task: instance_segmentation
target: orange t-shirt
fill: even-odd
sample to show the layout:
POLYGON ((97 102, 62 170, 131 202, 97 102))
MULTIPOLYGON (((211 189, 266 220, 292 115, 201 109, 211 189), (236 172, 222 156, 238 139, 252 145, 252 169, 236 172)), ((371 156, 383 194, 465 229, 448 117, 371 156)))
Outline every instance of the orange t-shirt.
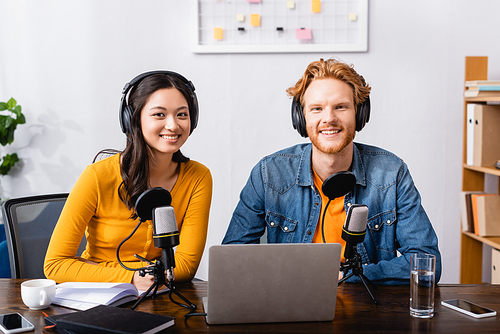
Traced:
MULTIPOLYGON (((325 216, 324 227, 324 241, 330 243, 340 243, 342 246, 341 257, 341 261, 344 261, 345 242, 341 237, 342 229, 346 219, 346 213, 344 207, 344 195, 331 201, 327 208, 327 212, 325 216)), ((329 198, 323 194, 322 189, 323 183, 313 168, 313 173, 314 183, 321 196, 322 202, 321 212, 320 215, 313 239, 313 243, 323 243, 322 225, 325 208, 329 200, 329 198)))

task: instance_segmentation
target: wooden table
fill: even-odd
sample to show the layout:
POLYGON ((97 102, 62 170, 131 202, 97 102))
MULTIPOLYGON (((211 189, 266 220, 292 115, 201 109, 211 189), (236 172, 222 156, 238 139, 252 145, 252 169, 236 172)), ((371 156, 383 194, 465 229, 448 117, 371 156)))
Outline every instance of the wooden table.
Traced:
MULTIPOLYGON (((184 316, 188 310, 172 303, 166 295, 160 295, 155 299, 145 299, 136 310, 174 316, 176 325, 164 331, 168 333, 331 333, 384 333, 427 332, 450 333, 469 333, 478 332, 485 333, 500 332, 500 289, 500 285, 440 285, 436 288, 435 301, 435 316, 430 319, 414 319, 409 314, 409 286, 378 286, 374 293, 380 304, 375 306, 370 297, 362 285, 349 283, 344 283, 339 288, 334 322, 285 323, 230 325, 207 325, 203 316, 192 317, 185 321, 184 316), (475 319, 441 306, 440 300, 462 298, 495 310, 499 313, 496 317, 475 319)), ((20 285, 23 279, 0 279, 0 313, 19 312, 35 325, 35 333, 43 333, 44 317, 43 312, 30 310, 22 302, 20 294, 20 285)), ((207 293, 207 281, 177 284, 177 289, 180 293, 198 306, 199 312, 203 312, 201 300, 207 293)), ((53 305, 43 311, 50 315, 74 312, 72 310, 53 305)), ((292 288, 288 293, 294 293, 292 288)), ((45 333, 52 333, 50 329, 45 333)))

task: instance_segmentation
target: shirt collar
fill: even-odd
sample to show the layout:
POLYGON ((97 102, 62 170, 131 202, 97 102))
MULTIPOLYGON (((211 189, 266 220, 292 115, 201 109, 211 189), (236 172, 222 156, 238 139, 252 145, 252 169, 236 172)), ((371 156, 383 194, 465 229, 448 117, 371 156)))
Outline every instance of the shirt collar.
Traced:
MULTIPOLYGON (((312 143, 309 143, 302 152, 300 164, 297 177, 297 183, 302 186, 309 186, 313 185, 313 175, 311 158, 312 154, 312 143)), ((351 166, 351 170, 354 174, 356 178, 356 183, 362 186, 366 186, 366 176, 363 164, 359 150, 355 142, 353 148, 353 161, 351 166)))

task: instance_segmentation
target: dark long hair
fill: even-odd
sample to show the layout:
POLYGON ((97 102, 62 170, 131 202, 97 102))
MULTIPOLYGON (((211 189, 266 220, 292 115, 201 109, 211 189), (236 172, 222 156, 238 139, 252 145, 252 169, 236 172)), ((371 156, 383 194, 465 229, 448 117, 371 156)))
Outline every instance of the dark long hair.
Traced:
MULTIPOLYGON (((149 171, 150 161, 152 157, 151 151, 144 138, 141 126, 141 112, 151 95, 158 90, 168 88, 174 88, 180 91, 186 99, 188 103, 190 120, 192 125, 194 120, 195 114, 195 104, 192 91, 179 78, 162 73, 152 75, 145 78, 132 88, 128 100, 134 111, 132 115, 131 124, 131 133, 128 135, 125 149, 121 151, 109 149, 98 152, 94 161, 100 156, 121 153, 120 167, 121 175, 123 180, 118 189, 120 199, 126 204, 128 209, 133 209, 133 213, 130 218, 135 219, 138 217, 135 211, 135 204, 139 196, 150 187, 149 182, 149 171)), ((180 163, 189 161, 189 158, 185 156, 179 150, 173 154, 172 161, 180 163)))

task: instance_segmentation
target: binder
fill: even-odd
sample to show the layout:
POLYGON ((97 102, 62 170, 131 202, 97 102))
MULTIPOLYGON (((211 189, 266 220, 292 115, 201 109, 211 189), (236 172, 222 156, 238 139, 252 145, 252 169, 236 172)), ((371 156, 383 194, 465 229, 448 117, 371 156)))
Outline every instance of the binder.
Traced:
POLYGON ((500 250, 493 248, 492 249, 492 254, 491 261, 492 265, 491 276, 491 283, 494 284, 500 284, 500 250))
POLYGON ((477 214, 474 215, 475 223, 477 227, 476 234, 483 237, 490 236, 500 236, 500 196, 495 195, 491 194, 486 194, 482 195, 472 195, 473 201, 473 208, 474 206, 474 198, 475 196, 477 214), (477 219, 477 225, 476 222, 476 217, 477 219))
POLYGON ((500 105, 490 105, 474 104, 474 125, 473 134, 474 142, 472 150, 473 162, 473 166, 488 167, 493 167, 496 161, 500 159, 500 105))
POLYGON ((468 105, 467 103, 467 124, 466 128, 467 132, 466 149, 466 164, 472 166, 474 163, 473 153, 474 143, 474 111, 476 104, 469 103, 468 105))

